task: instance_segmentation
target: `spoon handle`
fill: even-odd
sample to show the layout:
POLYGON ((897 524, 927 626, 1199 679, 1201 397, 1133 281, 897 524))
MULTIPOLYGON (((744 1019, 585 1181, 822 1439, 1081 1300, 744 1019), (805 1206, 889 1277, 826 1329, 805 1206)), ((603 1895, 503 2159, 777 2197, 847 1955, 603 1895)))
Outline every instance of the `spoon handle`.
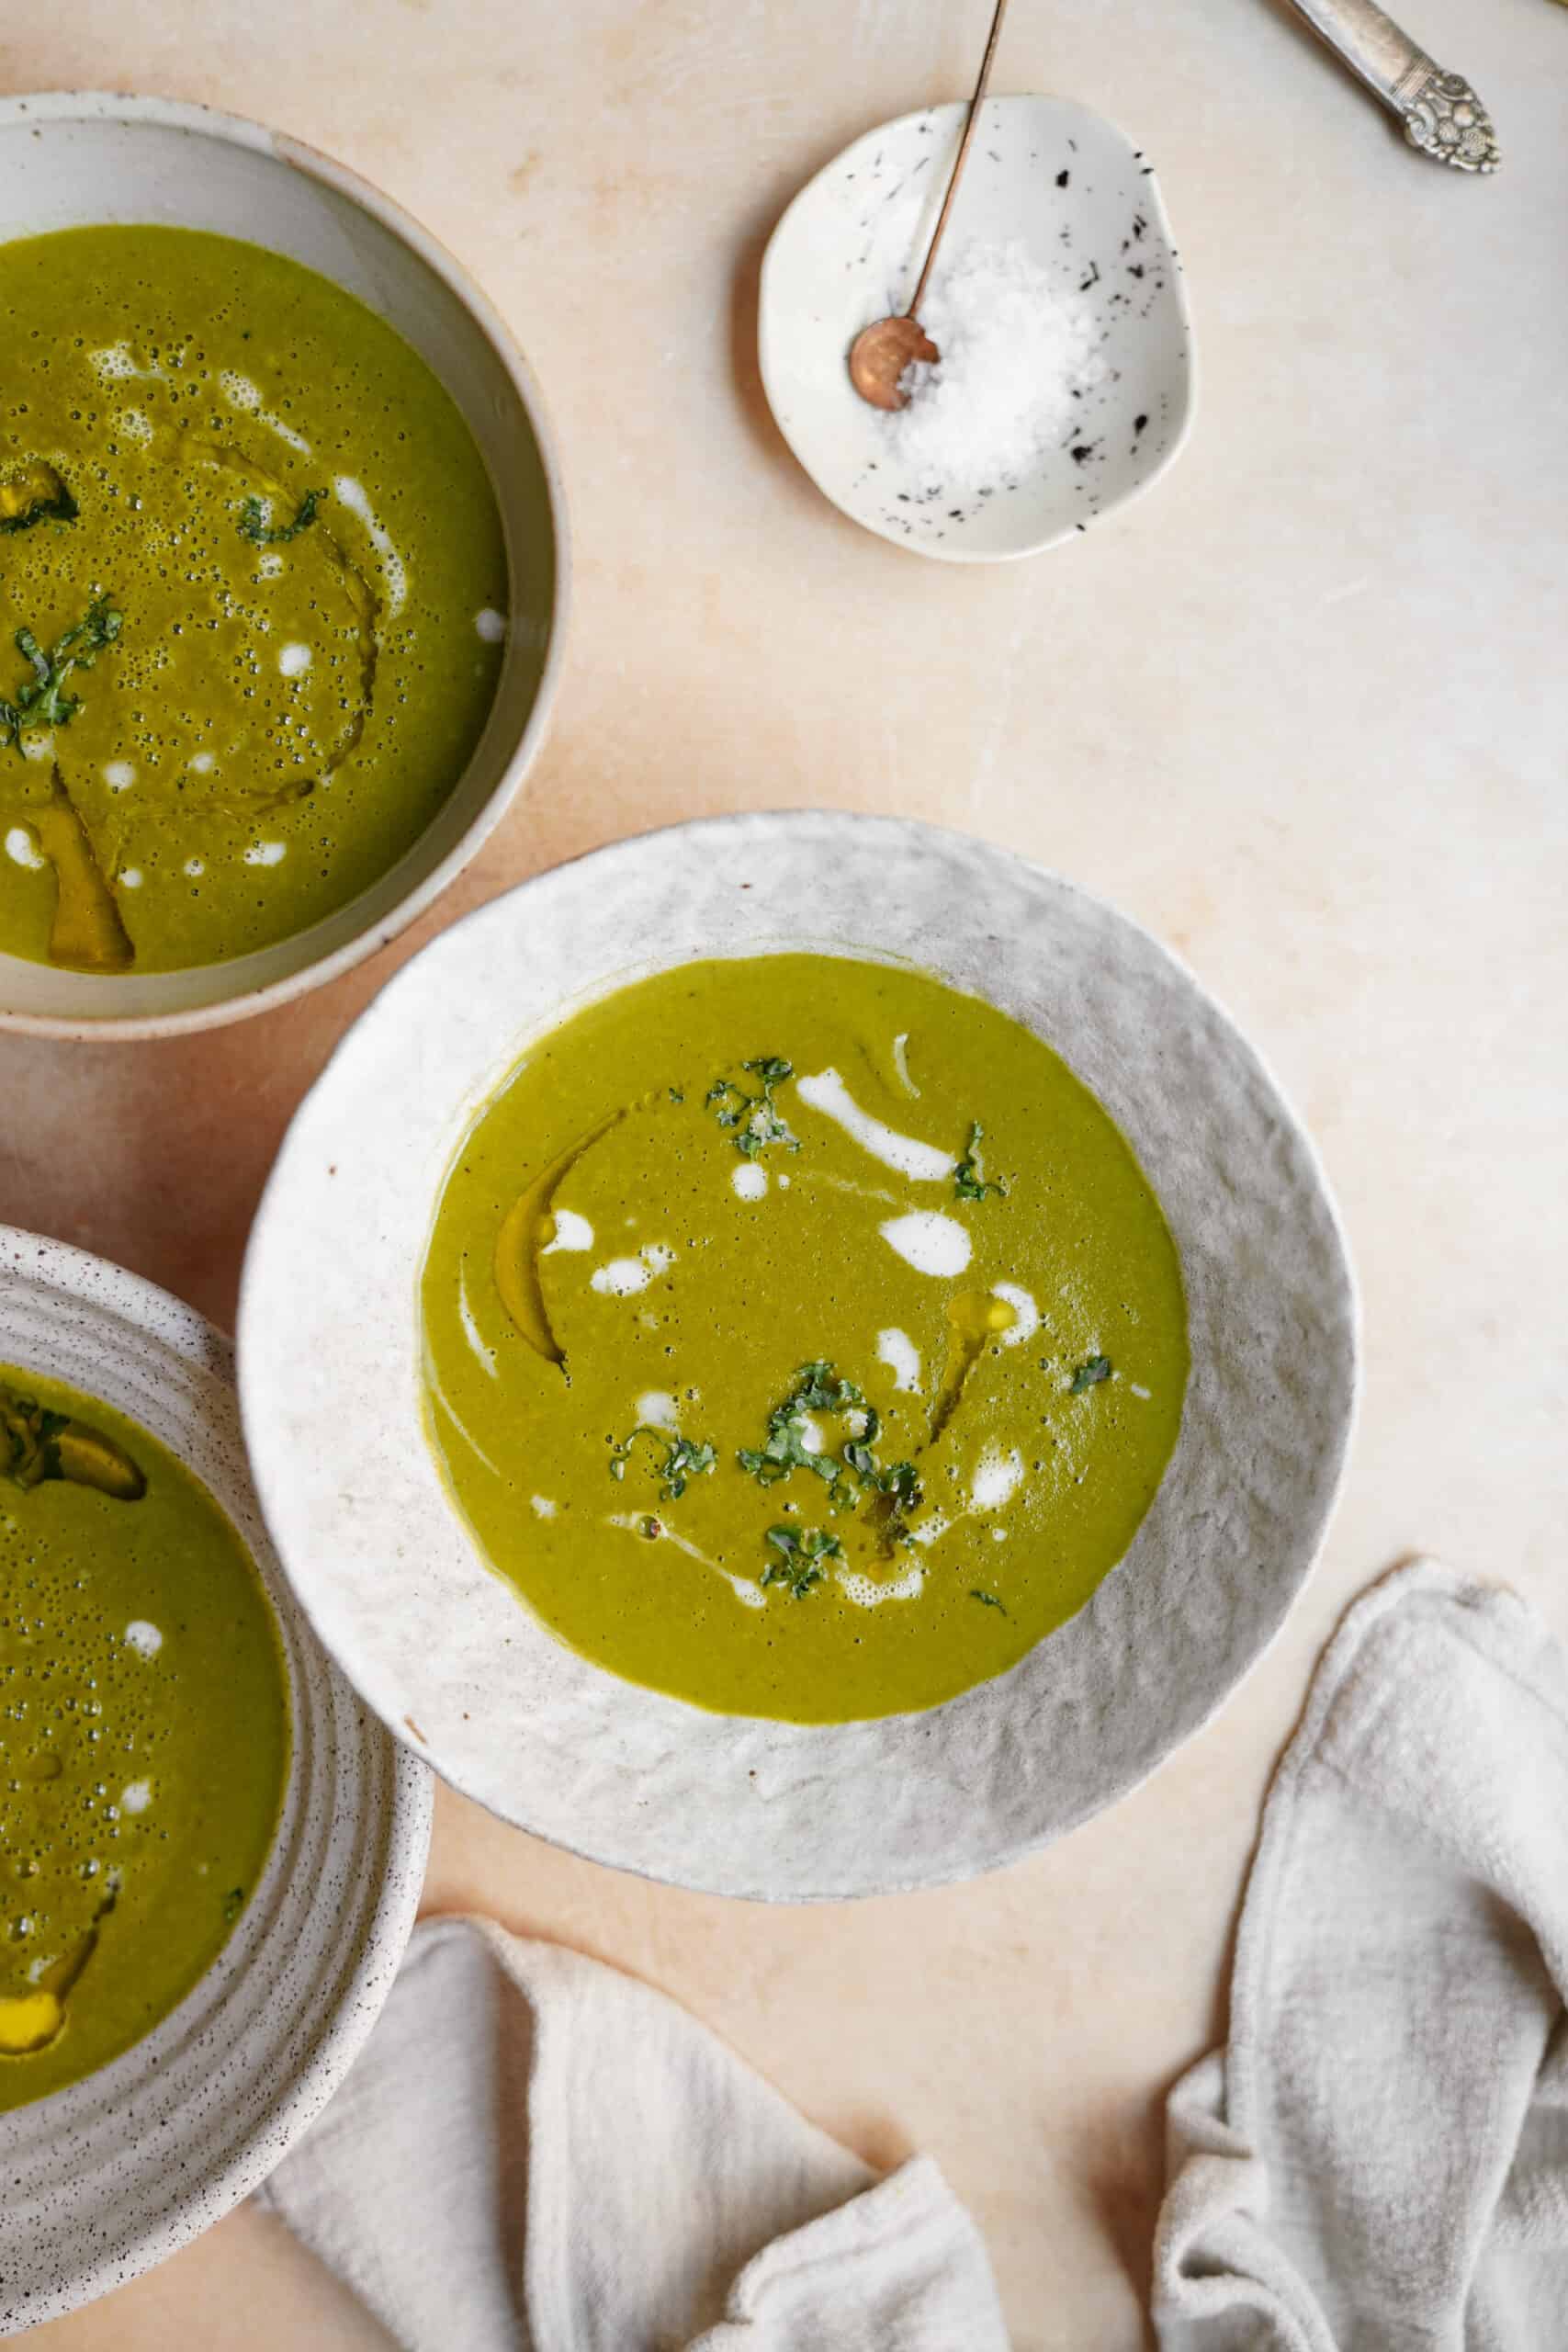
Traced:
POLYGON ((998 0, 987 40, 964 130, 942 206, 919 278, 906 314, 912 319, 917 316, 968 155, 978 116, 988 85, 1008 0, 998 0))
POLYGON ((1456 169, 1484 174, 1495 171, 1500 153, 1492 119, 1463 76, 1443 71, 1371 0, 1293 0, 1297 9, 1402 121, 1411 145, 1456 169))

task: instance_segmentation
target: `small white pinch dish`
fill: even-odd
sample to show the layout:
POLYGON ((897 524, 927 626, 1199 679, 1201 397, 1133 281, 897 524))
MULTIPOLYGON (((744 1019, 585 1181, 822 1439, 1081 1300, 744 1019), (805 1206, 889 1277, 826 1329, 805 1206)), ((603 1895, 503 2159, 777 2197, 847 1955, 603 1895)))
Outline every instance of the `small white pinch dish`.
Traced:
POLYGON ((762 379, 776 422, 797 458, 826 496, 853 520, 893 543, 953 562, 1006 560, 1040 552, 1082 531, 1150 485, 1176 458, 1190 425, 1195 392, 1192 330, 1178 257, 1152 164, 1116 127, 1080 104, 1039 95, 986 99, 934 275, 935 286, 968 247, 1021 245, 1056 299, 1080 310, 1095 339, 1098 379, 1077 395, 1058 445, 1047 447, 1015 477, 959 490, 912 466, 900 444, 899 419, 869 407, 851 387, 845 355, 862 326, 906 309, 932 232, 968 109, 960 102, 933 107, 869 130, 810 181, 784 213, 763 256, 758 336, 762 379))
POLYGON ((62 2090, 0 2114, 0 2337, 24 2333, 119 2286, 185 2245, 255 2188, 330 2098, 363 2043, 393 1982, 416 1913, 431 1826, 432 1776, 383 1733, 318 1646, 281 1574, 260 1519, 241 1437, 230 1343, 170 1295, 100 1258, 0 1225, 0 1362, 59 1378, 129 1414, 177 1455, 212 1494, 253 1555, 273 1609, 288 1679, 292 1739, 283 1804, 264 1875, 218 1957, 175 2009, 118 2057, 62 2090))
POLYGON ((287 1134, 252 1233, 239 1316, 240 1391, 257 1491, 291 1583, 320 1637, 382 1720, 457 1788, 511 1821, 587 1857, 698 1889, 781 1901, 897 1891, 971 1874, 1015 1859, 1113 1802, 1207 1719, 1269 1645, 1311 1567, 1341 1475, 1357 1396, 1356 1300, 1342 1236, 1311 1147, 1258 1058, 1186 970, 1126 917, 999 848, 915 823, 821 811, 710 820, 623 842, 532 880, 468 917, 411 961, 348 1032, 287 1134), (479 1553, 450 1498, 424 1430, 420 1277, 443 1178, 472 1120, 530 1042, 592 997, 693 959, 790 950, 914 964, 1007 1012, 1059 1052, 1121 1127, 1159 1197, 1182 1261, 1192 1366, 1176 1453, 1131 1548, 1077 1615, 1007 1671, 927 1712, 815 1725, 710 1712, 617 1677, 561 1643, 479 1553))

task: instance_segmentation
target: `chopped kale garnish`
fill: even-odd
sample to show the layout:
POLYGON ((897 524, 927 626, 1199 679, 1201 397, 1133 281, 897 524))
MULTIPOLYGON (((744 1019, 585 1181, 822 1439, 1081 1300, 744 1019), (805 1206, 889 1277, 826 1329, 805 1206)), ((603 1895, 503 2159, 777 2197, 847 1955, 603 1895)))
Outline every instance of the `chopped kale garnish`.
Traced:
POLYGON ((769 1415, 766 1439, 761 1450, 740 1449, 736 1456, 740 1465, 763 1487, 774 1486, 796 1469, 807 1470, 829 1487, 831 1500, 840 1508, 852 1507, 855 1498, 842 1475, 846 1460, 852 1471, 857 1467, 847 1453, 844 1462, 827 1451, 811 1451, 805 1443, 805 1418, 813 1411, 840 1413, 854 1410, 866 1416, 862 1445, 866 1448, 880 1430, 879 1418, 854 1382, 838 1380, 830 1363, 815 1362, 800 1367, 794 1388, 769 1415))
POLYGON ((877 1473, 876 1482, 881 1492, 891 1495, 902 1508, 914 1508, 921 1498, 920 1481, 913 1463, 905 1460, 877 1473))
POLYGON ((713 1444, 675 1435, 655 1424, 639 1424, 613 1451, 609 1467, 611 1477, 621 1480, 634 1444, 641 1437, 652 1438, 663 1450, 662 1459, 653 1465, 661 1481, 660 1498, 667 1501, 681 1498, 691 1476, 711 1473, 717 1459, 713 1444))
POLYGON ((145 1491, 146 1479, 138 1466, 113 1439, 0 1383, 0 1475, 26 1491, 54 1479, 90 1487, 118 1500, 137 1501, 145 1491))
POLYGON ((662 1499, 678 1499, 683 1493, 690 1476, 711 1473, 716 1464, 716 1451, 712 1443, 678 1437, 671 1442, 660 1471, 663 1482, 662 1499))
POLYGON ((268 520, 272 511, 272 500, 254 494, 248 495, 243 501, 238 528, 241 536, 257 546, 272 546, 289 542, 316 520, 318 508, 330 495, 326 491, 310 490, 300 500, 292 523, 273 526, 268 520))
POLYGON ((969 1597, 985 1606, 999 1611, 1003 1614, 1009 1613, 1004 1603, 995 1595, 981 1589, 970 1589, 969 1597))
POLYGON ((900 1507, 910 1508, 920 1499, 919 1482, 913 1464, 907 1460, 885 1468, 878 1464, 873 1446, 881 1430, 881 1418, 854 1382, 838 1377, 831 1363, 820 1361, 799 1367, 795 1386, 769 1416, 765 1443, 759 1449, 740 1449, 736 1456, 740 1467, 764 1487, 779 1483, 797 1468, 809 1472, 828 1486, 829 1502, 838 1510, 854 1510, 865 1491, 892 1497, 900 1507), (805 1417, 813 1412, 859 1415, 861 1430, 843 1444, 839 1453, 809 1450, 805 1443, 805 1417))
POLYGON ((58 1439, 68 1424, 68 1418, 6 1387, 0 1387, 0 1470, 14 1483, 27 1490, 47 1479, 62 1477, 58 1439))
POLYGON ((809 1529, 797 1530, 786 1525, 775 1525, 767 1530, 766 1540, 782 1555, 764 1568, 759 1580, 763 1588, 782 1583, 796 1600, 804 1599, 815 1586, 825 1580, 822 1560, 843 1556, 840 1538, 824 1530, 809 1529))
POLYGON ((762 1450, 739 1449, 736 1456, 740 1466, 762 1487, 771 1487, 786 1477, 794 1468, 802 1468, 812 1472, 830 1484, 838 1480, 838 1467, 832 1456, 807 1452, 795 1427, 787 1423, 776 1430, 770 1427, 769 1438, 762 1450))
POLYGON ((786 1057, 764 1055, 743 1062, 742 1069, 759 1080, 761 1091, 753 1095, 736 1080, 721 1077, 714 1081, 705 1100, 705 1106, 712 1109, 720 1127, 731 1135, 738 1150, 747 1159, 756 1160, 770 1145, 778 1144, 794 1152, 801 1147, 776 1107, 773 1089, 793 1076, 793 1065, 786 1057))
POLYGON ((25 626, 15 630, 15 646, 30 666, 30 675, 17 688, 14 700, 0 699, 0 741, 7 738, 19 755, 23 753, 22 732, 28 727, 59 727, 68 724, 81 707, 81 698, 66 691, 66 682, 74 671, 92 669, 99 652, 112 646, 120 633, 124 618, 107 594, 93 601, 83 619, 63 632, 51 651, 45 652, 32 630, 25 626))
POLYGON ((53 493, 37 495, 16 513, 0 514, 0 536, 23 532, 46 520, 53 520, 67 523, 78 518, 79 506, 67 487, 62 482, 53 493))
POLYGON ((225 1923, 231 1923, 236 1919, 244 1903, 244 1890, 239 1886, 229 1891, 223 1902, 223 1917, 225 1923))
POLYGON ((852 1408, 863 1408, 872 1413, 873 1426, 871 1433, 874 1434, 875 1417, 872 1408, 866 1407, 863 1394, 854 1383, 837 1378, 830 1362, 818 1360, 800 1367, 795 1395, 801 1404, 811 1409, 842 1410, 852 1408))
POLYGON ((1069 1393, 1075 1396, 1083 1394, 1095 1385, 1104 1382, 1111 1376, 1112 1367, 1110 1358, 1102 1354, 1097 1354, 1077 1368, 1071 1379, 1069 1393))
POLYGON ((983 1174, 983 1163, 979 1148, 984 1131, 979 1122, 971 1122, 965 1151, 953 1167, 954 1197, 960 1200, 981 1201, 992 1193, 1005 1198, 1008 1187, 999 1181, 987 1181, 983 1174))

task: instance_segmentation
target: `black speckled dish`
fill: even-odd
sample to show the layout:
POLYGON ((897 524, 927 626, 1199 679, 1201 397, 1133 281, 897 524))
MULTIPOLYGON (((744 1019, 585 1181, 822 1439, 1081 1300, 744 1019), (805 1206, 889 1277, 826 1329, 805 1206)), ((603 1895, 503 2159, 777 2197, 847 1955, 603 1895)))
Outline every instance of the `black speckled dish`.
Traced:
POLYGON ((844 357, 856 332, 876 318, 905 310, 931 236, 967 110, 961 103, 931 107, 866 132, 795 197, 774 232, 762 264, 759 323, 760 368, 776 421, 798 459, 828 498, 863 527, 917 552, 953 561, 991 561, 1037 553, 1081 532, 1158 479, 1180 451, 1196 398, 1192 332, 1181 272, 1152 164, 1120 130, 1087 107, 1055 96, 1012 96, 987 100, 932 283, 971 244, 1021 244, 1056 298, 1082 311, 1096 335, 1100 379, 1075 401, 1058 439, 1015 478, 960 488, 915 474, 899 453, 897 423, 863 402, 851 387, 844 357))

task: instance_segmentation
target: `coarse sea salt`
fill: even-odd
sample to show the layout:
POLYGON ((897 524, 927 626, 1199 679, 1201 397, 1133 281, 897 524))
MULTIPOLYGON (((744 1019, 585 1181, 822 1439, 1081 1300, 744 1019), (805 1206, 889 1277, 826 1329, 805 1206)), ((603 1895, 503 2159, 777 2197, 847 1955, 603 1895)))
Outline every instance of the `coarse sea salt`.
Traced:
POLYGON ((881 420, 892 456, 916 478, 925 496, 1010 487, 1063 438, 1082 394, 1104 379, 1095 320, 1085 306, 1055 293, 1050 276, 1035 265, 1021 241, 1005 243, 970 243, 933 281, 921 307, 920 321, 941 354, 938 363, 914 362, 901 379, 908 404, 881 420))

